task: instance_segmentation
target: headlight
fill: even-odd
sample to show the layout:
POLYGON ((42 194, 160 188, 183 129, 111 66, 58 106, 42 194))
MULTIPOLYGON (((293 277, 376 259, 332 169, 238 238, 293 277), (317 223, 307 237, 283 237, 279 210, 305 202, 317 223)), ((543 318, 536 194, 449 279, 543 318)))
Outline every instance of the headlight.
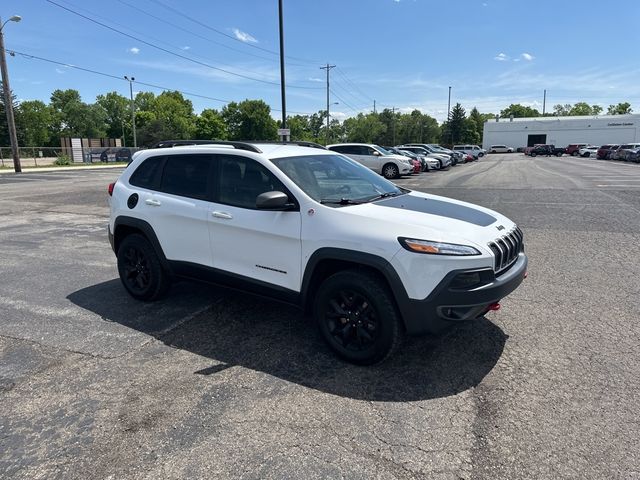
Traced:
POLYGON ((480 252, 475 248, 470 246, 423 240, 399 237, 398 240, 402 247, 409 251, 417 253, 441 255, 467 256, 474 255, 480 255, 480 252))

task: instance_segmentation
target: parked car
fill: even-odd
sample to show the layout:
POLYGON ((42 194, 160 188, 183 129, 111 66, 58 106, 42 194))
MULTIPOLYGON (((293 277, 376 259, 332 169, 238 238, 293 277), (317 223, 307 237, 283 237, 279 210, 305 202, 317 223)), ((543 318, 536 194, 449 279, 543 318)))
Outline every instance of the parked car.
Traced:
POLYGON ((480 147, 476 145, 454 145, 453 150, 456 151, 460 151, 465 153, 470 154, 476 159, 482 158, 486 154, 486 150, 485 150, 480 147))
POLYGON ((627 160, 627 156, 629 151, 640 147, 640 143, 629 143, 627 144, 621 144, 616 150, 612 150, 611 159, 616 160, 627 160))
POLYGON ((587 157, 596 157, 599 147, 595 146, 589 145, 588 146, 582 147, 578 152, 580 157, 586 158, 587 157))
POLYGON ((519 153, 524 153, 527 147, 517 147, 516 152, 519 153))
POLYGON ((626 160, 631 162, 640 163, 640 148, 636 148, 628 151, 627 155, 626 160))
POLYGON ((565 149, 565 153, 569 155, 576 156, 578 156, 580 148, 587 146, 589 144, 583 143, 579 143, 581 144, 569 144, 565 149))
POLYGON ((442 160, 442 168, 446 168, 451 165, 453 165, 454 160, 452 154, 443 151, 440 146, 437 148, 431 145, 433 144, 413 143, 408 143, 402 146, 420 147, 427 151, 429 155, 434 158, 438 158, 442 160))
POLYGON ((451 158, 449 155, 443 154, 432 153, 425 148, 421 146, 411 145, 400 145, 395 148, 412 152, 424 156, 428 159, 436 160, 438 163, 437 169, 440 170, 451 167, 451 158))
POLYGON ((544 144, 542 145, 538 145, 532 148, 529 155, 533 157, 540 155, 561 157, 565 153, 565 148, 559 147, 555 147, 555 145, 549 144, 544 144))
POLYGON ((513 147, 509 147, 505 145, 491 145, 489 149, 490 154, 491 153, 511 153, 515 152, 513 147))
MULTIPOLYGON (((166 296, 174 279, 191 279, 240 289, 291 304, 312 315, 327 346, 343 359, 363 366, 381 362, 400 346, 402 335, 437 334, 466 321, 472 321, 500 308, 500 300, 515 290, 526 278, 527 264, 522 230, 508 218, 484 207, 398 187, 334 150, 277 143, 220 142, 220 144, 143 150, 107 189, 110 211, 108 236, 123 289, 136 300, 150 302, 166 296)), ((278 308, 266 305, 277 316, 278 308)))
POLYGON ((596 156, 596 158, 601 160, 605 159, 609 159, 610 154, 612 149, 617 147, 620 145, 610 144, 606 144, 601 146, 600 147, 597 151, 596 156))
POLYGON ((427 171, 428 167, 426 159, 422 157, 411 152, 406 151, 402 151, 394 147, 386 146, 381 146, 386 150, 394 154, 398 155, 405 156, 415 161, 416 159, 418 162, 420 167, 419 172, 427 171))
POLYGON ((393 154, 374 144, 354 143, 347 143, 343 144, 335 144, 326 146, 328 149, 345 155, 388 179, 398 178, 402 175, 408 175, 412 173, 414 167, 412 161, 407 157, 393 154))
POLYGON ((426 150, 424 154, 418 153, 413 152, 405 149, 396 149, 403 155, 415 155, 425 162, 425 171, 439 170, 441 167, 441 162, 439 159, 430 157, 426 155, 426 150))

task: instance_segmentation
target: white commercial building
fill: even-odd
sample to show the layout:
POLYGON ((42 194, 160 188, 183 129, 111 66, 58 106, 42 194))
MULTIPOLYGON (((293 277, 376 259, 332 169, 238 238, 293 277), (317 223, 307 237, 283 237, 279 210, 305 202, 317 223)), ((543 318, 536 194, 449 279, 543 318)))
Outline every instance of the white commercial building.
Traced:
POLYGON ((503 118, 486 121, 484 125, 483 148, 489 149, 491 145, 507 145, 515 148, 529 146, 536 144, 551 144, 564 147, 570 144, 585 143, 596 145, 640 142, 640 115, 635 113, 630 115, 582 116, 548 117, 520 118, 503 118))

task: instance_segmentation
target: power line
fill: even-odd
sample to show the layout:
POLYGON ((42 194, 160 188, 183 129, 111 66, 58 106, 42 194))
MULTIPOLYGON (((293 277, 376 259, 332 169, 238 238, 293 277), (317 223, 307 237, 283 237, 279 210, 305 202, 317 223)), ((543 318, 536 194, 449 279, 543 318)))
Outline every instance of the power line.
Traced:
POLYGON ((330 92, 343 104, 349 108, 356 113, 362 113, 348 103, 338 95, 331 89, 330 88, 330 92))
MULTIPOLYGON (((158 0, 150 0, 175 14, 184 18, 205 28, 235 41, 242 43, 243 45, 252 47, 274 55, 279 55, 279 52, 267 49, 254 44, 245 42, 235 37, 217 29, 188 15, 183 12, 168 5, 158 0)), ((311 60, 288 56, 285 58, 288 58, 312 64, 320 63, 317 61, 311 60)))
POLYGON ((374 99, 362 91, 346 74, 339 66, 337 69, 338 74, 348 83, 359 92, 359 93, 362 97, 364 99, 369 103, 374 101, 374 99))
MULTIPOLYGON (((214 66, 209 64, 169 50, 137 37, 117 29, 62 5, 52 0, 45 0, 49 3, 98 25, 132 39, 163 52, 205 67, 218 71, 249 80, 271 85, 280 86, 279 82, 274 82, 245 75, 214 66)), ((286 86, 290 88, 307 89, 317 90, 322 88, 319 87, 310 87, 291 85, 286 86)))
MULTIPOLYGON (((58 61, 14 50, 6 49, 11 54, 19 55, 28 59, 34 59, 45 62, 94 74, 118 80, 119 81, 127 81, 121 76, 99 71, 83 67, 76 65, 58 61)), ((226 104, 233 102, 233 100, 222 99, 205 95, 150 83, 143 82, 136 80, 134 83, 141 85, 166 91, 175 91, 187 96, 200 98, 226 104)), ((305 115, 312 115, 308 112, 304 112, 290 111, 290 113, 305 115)), ((280 112, 281 110, 270 107, 271 110, 280 112)))
MULTIPOLYGON (((152 14, 138 7, 123 0, 116 0, 116 1, 147 16, 181 31, 198 38, 227 49, 246 55, 272 62, 277 60, 277 59, 259 55, 229 46, 225 44, 211 39, 186 28, 180 26, 161 17, 152 14)), ((286 66, 304 66, 304 65, 288 62, 286 66)))

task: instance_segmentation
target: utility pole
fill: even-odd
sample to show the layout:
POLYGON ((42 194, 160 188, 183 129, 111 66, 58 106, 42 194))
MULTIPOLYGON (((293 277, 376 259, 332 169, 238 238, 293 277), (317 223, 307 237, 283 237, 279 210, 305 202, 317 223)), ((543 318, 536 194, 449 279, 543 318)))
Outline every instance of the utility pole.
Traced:
POLYGON ((320 67, 320 69, 326 70, 326 101, 327 113, 326 130, 327 128, 326 135, 326 145, 330 144, 329 143, 330 137, 329 127, 330 119, 329 107, 330 109, 330 96, 329 98, 330 88, 329 73, 331 69, 336 67, 336 65, 331 65, 327 62, 326 66, 320 67))
POLYGON ((130 85, 130 93, 131 115, 132 124, 133 140, 133 144, 134 148, 137 148, 136 128, 135 117, 135 107, 133 93, 132 84, 135 80, 135 77, 129 77, 125 75, 124 79, 128 81, 130 85))
MULTIPOLYGON (((285 84, 285 76, 284 53, 283 21, 283 13, 282 0, 279 0, 279 30, 280 52, 280 62, 281 84, 281 92, 282 114, 282 121, 281 128, 286 130, 286 107, 285 84)), ((282 135, 282 141, 286 141, 289 139, 287 135, 282 135)))
POLYGON ((4 100, 4 105, 6 113, 14 166, 14 171, 18 173, 22 172, 19 154, 17 137, 9 79, 8 70, 6 62, 6 53, 4 43, 4 36, 3 31, 4 27, 9 21, 18 22, 21 20, 21 16, 15 15, 5 22, 0 24, 0 67, 3 86, 4 100))
POLYGON ((373 103, 373 112, 375 115, 376 111, 376 100, 374 100, 373 103))
POLYGON ((544 90, 543 99, 543 116, 545 115, 546 111, 546 89, 544 90))
POLYGON ((451 120, 450 114, 451 94, 451 86, 449 86, 448 89, 449 93, 448 94, 448 108, 447 121, 450 134, 450 138, 451 148, 453 148, 453 131, 452 131, 450 122, 451 120))
POLYGON ((396 138, 395 125, 396 121, 395 114, 395 107, 392 107, 392 142, 395 147, 396 142, 396 138))

